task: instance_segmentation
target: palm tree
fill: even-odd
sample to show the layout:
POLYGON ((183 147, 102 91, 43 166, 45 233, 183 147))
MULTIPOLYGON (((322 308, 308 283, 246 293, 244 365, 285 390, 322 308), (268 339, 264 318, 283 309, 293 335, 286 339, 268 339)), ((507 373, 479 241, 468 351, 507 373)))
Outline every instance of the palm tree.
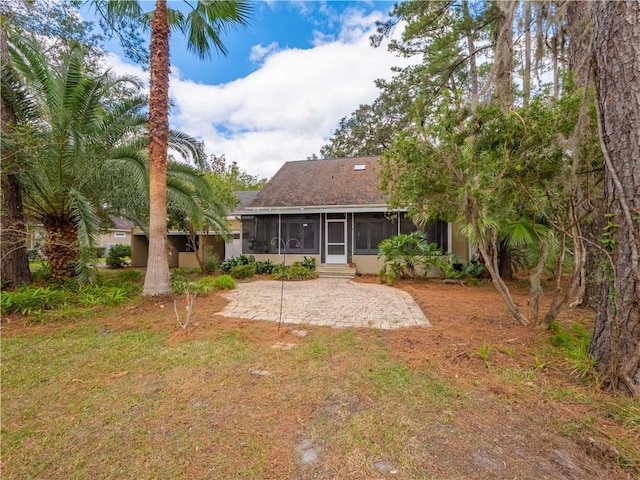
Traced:
MULTIPOLYGON (((27 215, 43 224, 46 231, 45 251, 55 278, 67 278, 77 273, 81 281, 90 280, 91 253, 101 221, 112 210, 123 206, 132 198, 148 197, 147 148, 146 97, 133 94, 126 86, 136 85, 134 79, 127 77, 114 77, 108 71, 98 75, 85 74, 85 51, 78 46, 70 47, 54 65, 50 64, 45 53, 36 41, 15 41, 11 53, 16 70, 21 74, 28 95, 22 103, 31 114, 31 120, 15 138, 24 167, 20 180, 24 193, 24 208, 27 215)), ((192 167, 174 163, 170 164, 172 199, 184 209, 197 210, 195 196, 208 188, 205 175, 192 167)), ((205 158, 200 143, 182 133, 170 132, 169 139, 174 149, 186 158, 205 158)))
MULTIPOLYGON (((22 193, 17 174, 20 165, 13 161, 12 149, 7 147, 7 142, 3 142, 1 154, 2 158, 2 169, 0 173, 0 180, 2 195, 2 210, 0 214, 0 223, 2 234, 2 238, 0 242, 0 272, 3 284, 9 284, 16 286, 31 282, 26 244, 26 232, 22 204, 22 193)), ((0 102, 0 136, 5 139, 11 136, 12 132, 18 121, 18 115, 14 108, 13 93, 19 93, 19 89, 14 90, 15 80, 8 51, 7 33, 4 18, 0 18, 0 56, 2 91, 0 102)))
POLYGON ((186 15, 178 9, 168 8, 166 0, 156 0, 155 10, 147 14, 142 11, 140 1, 94 0, 93 4, 108 26, 118 33, 119 22, 125 17, 145 28, 150 27, 150 49, 149 160, 150 190, 149 239, 149 253, 143 294, 149 296, 163 295, 171 293, 168 262, 166 250, 167 235, 166 181, 169 125, 168 121, 170 56, 169 43, 171 27, 176 28, 186 36, 188 48, 200 58, 211 57, 212 46, 223 55, 227 52, 220 35, 227 27, 246 26, 251 7, 248 2, 224 0, 199 0, 194 7, 193 2, 183 2, 190 12, 186 15))

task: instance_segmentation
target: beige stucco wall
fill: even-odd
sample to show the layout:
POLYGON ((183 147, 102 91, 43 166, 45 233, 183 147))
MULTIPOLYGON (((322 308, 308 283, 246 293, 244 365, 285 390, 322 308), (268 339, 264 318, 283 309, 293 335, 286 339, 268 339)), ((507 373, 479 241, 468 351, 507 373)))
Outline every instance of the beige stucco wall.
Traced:
POLYGON ((123 231, 115 231, 111 230, 113 231, 104 232, 99 235, 99 245, 104 248, 108 250, 111 246, 118 245, 131 245, 132 237, 131 232, 123 231), (116 232, 119 234, 124 234, 124 237, 116 237, 116 232))
POLYGON ((468 240, 465 235, 460 234, 461 227, 460 225, 452 224, 452 244, 451 249, 453 254, 460 259, 466 264, 469 260, 469 253, 468 240))
POLYGON ((133 235, 131 243, 132 248, 131 263, 131 267, 146 267, 147 263, 148 255, 148 242, 146 236, 143 234, 139 235, 133 235))

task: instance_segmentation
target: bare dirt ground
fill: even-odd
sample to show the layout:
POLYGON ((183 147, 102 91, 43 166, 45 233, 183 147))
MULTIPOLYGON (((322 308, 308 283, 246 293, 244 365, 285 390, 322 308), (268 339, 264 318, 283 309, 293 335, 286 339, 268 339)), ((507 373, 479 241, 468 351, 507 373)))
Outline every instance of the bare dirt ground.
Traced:
MULTIPOLYGON (((381 343, 394 361, 414 372, 426 372, 464 392, 464 408, 444 404, 425 409, 424 418, 405 419, 411 432, 405 446, 417 463, 406 469, 395 468, 393 459, 385 460, 368 472, 348 466, 358 456, 352 451, 348 461, 340 448, 322 447, 319 462, 312 467, 301 465, 294 452, 312 423, 318 437, 338 435, 343 424, 355 421, 356 415, 370 399, 363 394, 338 392, 317 401, 298 404, 294 411, 281 407, 267 434, 256 423, 269 423, 267 412, 274 407, 264 393, 252 389, 251 395, 256 401, 254 413, 245 413, 244 421, 236 424, 237 435, 263 435, 271 445, 263 478, 335 478, 356 479, 383 478, 582 479, 640 479, 640 428, 637 403, 600 391, 595 378, 578 379, 571 365, 549 349, 550 332, 536 328, 520 326, 512 319, 502 301, 488 282, 479 286, 465 286, 434 281, 399 281, 394 286, 410 293, 425 313, 433 327, 393 330, 358 330, 355 335, 366 345, 381 343), (631 419, 621 414, 620 401, 632 412, 631 419)), ((176 345, 196 340, 219 338, 229 332, 237 332, 258 351, 268 351, 274 343, 290 341, 292 325, 278 330, 274 323, 222 318, 215 315, 227 303, 219 294, 198 299, 194 323, 186 331, 179 328, 166 316, 169 301, 148 301, 101 319, 101 325, 118 330, 148 330, 168 332, 167 344, 176 345)), ((3 325, 3 336, 39 333, 59 328, 54 325, 26 326, 17 317, 3 325)), ((587 309, 568 309, 558 321, 566 328, 577 322, 588 329, 594 313, 587 309)), ((527 311, 527 286, 513 283, 514 299, 527 311)), ((243 392, 230 390, 225 394, 230 402, 243 397, 243 392)), ((309 339, 319 332, 325 335, 335 335, 327 329, 309 328, 309 339)), ((343 364, 335 363, 336 376, 350 367, 346 358, 343 364)), ((191 470, 189 478, 232 478, 203 476, 199 470, 191 470)), ((377 278, 364 276, 355 281, 377 283, 377 278)))

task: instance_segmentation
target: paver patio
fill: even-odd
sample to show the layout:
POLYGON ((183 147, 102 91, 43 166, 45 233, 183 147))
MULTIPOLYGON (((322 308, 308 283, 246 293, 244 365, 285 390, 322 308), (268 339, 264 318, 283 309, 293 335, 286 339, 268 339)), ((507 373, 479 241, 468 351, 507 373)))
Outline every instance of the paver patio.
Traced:
POLYGON ((315 280, 294 282, 283 282, 270 280, 239 283, 235 289, 222 294, 230 301, 220 314, 228 317, 279 322, 282 291, 282 324, 297 324, 327 326, 337 328, 344 328, 348 327, 390 329, 419 326, 426 327, 430 325, 423 312, 408 293, 394 288, 382 285, 358 283, 349 279, 329 278, 320 278, 315 280))

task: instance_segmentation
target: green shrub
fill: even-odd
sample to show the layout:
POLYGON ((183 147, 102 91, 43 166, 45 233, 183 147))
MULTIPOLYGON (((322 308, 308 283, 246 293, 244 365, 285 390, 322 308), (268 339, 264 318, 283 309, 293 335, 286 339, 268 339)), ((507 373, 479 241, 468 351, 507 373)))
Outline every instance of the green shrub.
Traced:
POLYGON ((255 275, 256 271, 256 264, 248 264, 246 265, 237 265, 231 268, 230 275, 235 279, 243 279, 250 278, 255 275))
POLYGON ((221 263, 220 268, 222 272, 226 273, 230 273, 233 267, 241 265, 247 265, 256 263, 255 258, 252 256, 239 255, 226 259, 221 263))
POLYGON ((402 234, 384 240, 378 245, 379 251, 378 258, 383 258, 384 264, 378 275, 380 280, 392 284, 395 278, 415 278, 419 276, 418 265, 425 276, 431 269, 435 267, 440 269, 445 277, 460 276, 450 263, 441 258, 442 252, 435 243, 428 243, 426 234, 420 230, 409 234, 402 234))
POLYGON ((110 248, 105 261, 107 265, 111 268, 123 268, 126 263, 126 258, 131 256, 131 246, 125 245, 115 245, 110 248))
POLYGON ((105 257, 106 251, 106 247, 98 246, 100 247, 93 247, 92 252, 92 256, 94 256, 96 258, 100 258, 105 257))
POLYGON ((256 273, 263 275, 269 275, 273 273, 276 267, 275 263, 274 265, 270 260, 266 260, 264 261, 257 261, 256 264, 256 273))
POLYGON ((141 272, 136 270, 123 270, 125 271, 118 272, 117 279, 123 282, 137 282, 142 280, 143 276, 141 272))
POLYGON ((316 258, 314 257, 310 257, 304 256, 303 262, 299 262, 301 266, 305 267, 309 270, 314 271, 316 270, 316 258))
POLYGON ((0 292, 0 310, 3 314, 14 313, 20 313, 24 315, 28 315, 39 311, 51 309, 61 304, 65 301, 67 294, 60 290, 55 290, 48 287, 22 286, 14 291, 4 291, 0 292))
POLYGON ((216 273, 220 268, 220 259, 215 255, 207 254, 204 260, 203 264, 202 273, 216 273))
POLYGON ((184 293, 185 287, 189 280, 179 269, 174 269, 170 274, 170 280, 172 291, 175 293, 184 293))
POLYGON ((222 275, 214 278, 214 287, 219 290, 232 289, 236 288, 236 283, 232 277, 228 275, 222 275))
POLYGON ((272 277, 277 280, 295 280, 312 279, 317 277, 315 271, 309 269, 303 266, 301 262, 296 262, 292 265, 277 265, 272 277))

